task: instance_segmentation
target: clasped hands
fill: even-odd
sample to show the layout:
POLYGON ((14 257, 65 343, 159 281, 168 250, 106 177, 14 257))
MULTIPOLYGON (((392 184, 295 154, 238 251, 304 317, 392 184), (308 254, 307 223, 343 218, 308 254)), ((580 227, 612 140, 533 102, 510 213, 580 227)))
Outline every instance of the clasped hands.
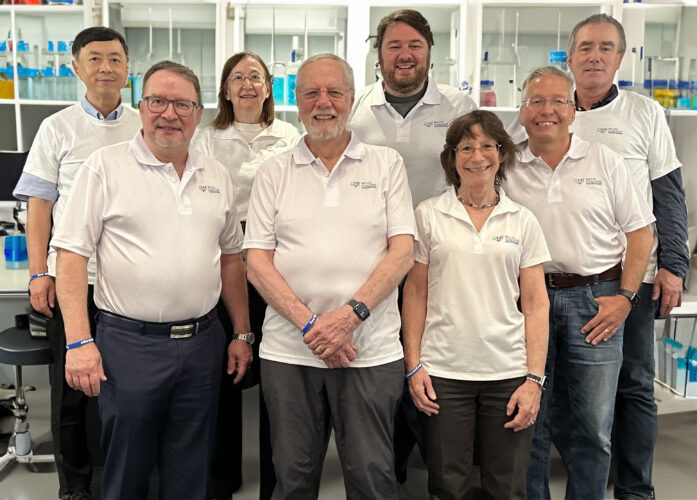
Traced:
POLYGON ((356 356, 357 346, 351 342, 351 333, 360 325, 360 321, 348 304, 337 309, 318 315, 314 324, 302 339, 309 349, 330 368, 347 368, 356 356))

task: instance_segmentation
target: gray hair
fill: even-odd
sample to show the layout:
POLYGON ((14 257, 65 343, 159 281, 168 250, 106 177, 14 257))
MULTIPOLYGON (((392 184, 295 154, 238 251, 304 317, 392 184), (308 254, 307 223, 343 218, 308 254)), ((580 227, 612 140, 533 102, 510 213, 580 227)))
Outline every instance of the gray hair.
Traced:
POLYGON ((304 69, 308 64, 322 60, 329 60, 340 63, 344 69, 344 79, 348 89, 352 95, 355 91, 355 87, 353 70, 347 61, 331 53, 323 53, 321 54, 314 55, 303 61, 297 71, 296 84, 297 85, 296 89, 300 87, 299 83, 301 80, 301 75, 304 69))
POLYGON ((143 78, 143 90, 145 90, 149 78, 155 73, 159 71, 168 71, 181 76, 193 84, 197 97, 197 104, 201 107, 202 100, 200 84, 197 76, 191 69, 178 63, 167 60, 156 63, 148 69, 143 78))
POLYGON ((567 54, 572 55, 576 47, 578 31, 583 27, 589 24, 612 24, 616 29, 619 40, 618 52, 624 54, 626 50, 626 39, 624 29, 621 23, 612 17, 605 14, 595 14, 577 23, 573 29, 570 35, 567 46, 567 54))
POLYGON ((523 100, 526 98, 526 89, 532 80, 547 75, 553 75, 562 78, 568 82, 569 90, 569 98, 573 100, 573 91, 574 85, 573 78, 570 73, 568 73, 555 66, 544 66, 533 70, 526 78, 522 85, 521 96, 523 100))

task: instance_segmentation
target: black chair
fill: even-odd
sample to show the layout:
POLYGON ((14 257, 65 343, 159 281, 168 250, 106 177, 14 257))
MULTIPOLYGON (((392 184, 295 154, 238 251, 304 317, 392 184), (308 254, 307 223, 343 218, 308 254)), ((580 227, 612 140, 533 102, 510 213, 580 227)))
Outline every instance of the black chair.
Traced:
POLYGON ((22 375, 22 366, 29 365, 40 365, 53 363, 48 340, 44 338, 34 338, 30 335, 29 328, 19 328, 13 327, 0 332, 0 363, 14 365, 15 379, 15 396, 5 402, 15 417, 14 431, 10 439, 7 453, 0 458, 0 472, 8 464, 15 461, 21 463, 29 464, 47 462, 54 462, 53 454, 43 455, 37 455, 33 453, 31 436, 29 431, 28 412, 28 406, 25 399, 25 391, 32 391, 36 389, 32 386, 23 386, 22 375))

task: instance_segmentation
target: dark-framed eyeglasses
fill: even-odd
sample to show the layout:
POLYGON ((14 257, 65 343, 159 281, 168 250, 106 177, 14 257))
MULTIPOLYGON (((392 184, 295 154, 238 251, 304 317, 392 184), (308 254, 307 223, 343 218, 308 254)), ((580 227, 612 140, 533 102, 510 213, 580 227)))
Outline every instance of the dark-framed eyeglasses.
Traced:
POLYGON ((494 143, 487 143, 477 147, 466 145, 459 148, 457 147, 452 149, 457 153, 459 153, 464 156, 472 156, 477 149, 483 154, 489 153, 500 150, 502 144, 494 143))
POLYGON ((149 111, 153 113, 164 113, 170 104, 171 102, 174 112, 181 117, 187 117, 192 115, 194 109, 201 106, 195 102, 188 100, 172 100, 156 96, 146 96, 141 99, 146 102, 146 105, 149 111))

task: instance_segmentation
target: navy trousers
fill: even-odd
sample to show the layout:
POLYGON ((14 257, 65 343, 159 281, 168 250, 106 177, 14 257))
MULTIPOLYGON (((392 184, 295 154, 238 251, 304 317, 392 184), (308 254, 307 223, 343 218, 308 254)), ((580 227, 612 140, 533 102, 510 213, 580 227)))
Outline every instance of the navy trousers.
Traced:
POLYGON ((194 336, 175 340, 163 335, 142 335, 110 324, 108 316, 100 315, 97 324, 97 340, 107 381, 102 382, 99 403, 102 426, 102 446, 106 455, 102 487, 102 500, 146 500, 148 493, 149 477, 156 464, 159 469, 159 495, 162 500, 204 500, 206 493, 206 484, 215 429, 221 366, 225 344, 225 336, 219 320, 214 320, 194 336))

